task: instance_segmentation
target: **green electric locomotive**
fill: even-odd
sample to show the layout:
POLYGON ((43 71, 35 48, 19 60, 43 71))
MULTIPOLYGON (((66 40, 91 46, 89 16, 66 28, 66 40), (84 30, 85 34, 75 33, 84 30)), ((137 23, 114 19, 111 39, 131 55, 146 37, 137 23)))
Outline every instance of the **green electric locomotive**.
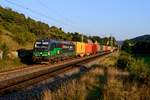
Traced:
POLYGON ((37 40, 34 45, 33 56, 33 60, 37 62, 47 61, 51 62, 55 62, 56 61, 65 59, 69 57, 71 57, 75 55, 75 46, 73 42, 69 41, 61 41, 50 39, 40 39, 42 40, 37 40))

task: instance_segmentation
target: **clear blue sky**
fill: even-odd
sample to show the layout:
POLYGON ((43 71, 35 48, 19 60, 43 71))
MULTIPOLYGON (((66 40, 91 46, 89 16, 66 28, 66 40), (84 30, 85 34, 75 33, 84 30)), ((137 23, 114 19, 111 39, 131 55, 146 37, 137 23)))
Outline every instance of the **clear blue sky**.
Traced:
POLYGON ((49 24, 50 26, 53 25, 60 27, 61 27, 66 31, 74 32, 75 31, 83 33, 89 35, 97 35, 101 37, 112 35, 116 37, 118 39, 116 40, 121 40, 126 39, 145 34, 150 34, 150 0, 6 0, 0 0, 0 5, 4 7, 9 7, 16 11, 17 11, 33 18, 37 20, 39 20, 49 24), (31 9, 41 14, 37 14, 33 13, 26 9, 21 8, 15 5, 9 3, 6 1, 10 1, 23 6, 31 9))

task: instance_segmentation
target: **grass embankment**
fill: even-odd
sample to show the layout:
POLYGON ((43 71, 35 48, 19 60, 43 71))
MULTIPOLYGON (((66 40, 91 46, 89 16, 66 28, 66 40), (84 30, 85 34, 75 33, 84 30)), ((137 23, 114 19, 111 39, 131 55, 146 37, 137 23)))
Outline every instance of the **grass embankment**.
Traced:
POLYGON ((44 91, 43 94, 42 99, 45 100, 74 100, 72 99, 77 100, 85 100, 87 98, 90 100, 90 99, 95 98, 103 98, 101 97, 102 95, 102 91, 101 91, 103 88, 103 84, 99 84, 97 83, 103 82, 105 81, 100 80, 100 77, 99 76, 103 77, 103 80, 105 80, 105 77, 103 76, 103 72, 97 68, 96 69, 86 74, 78 80, 72 80, 71 82, 64 84, 59 88, 61 89, 59 89, 54 92, 52 92, 48 90, 44 91))
MULTIPOLYGON (((123 54, 125 55, 120 54, 120 56, 117 53, 109 57, 104 60, 100 61, 100 65, 95 65, 94 64, 95 68, 81 76, 79 79, 75 79, 70 82, 63 84, 58 90, 54 91, 53 92, 47 89, 46 91, 43 91, 43 93, 41 97, 41 99, 46 100, 127 100, 125 99, 132 100, 149 100, 150 98, 150 87, 148 87, 149 85, 142 82, 134 78, 137 74, 135 74, 132 77, 133 73, 135 71, 136 72, 140 71, 139 69, 138 71, 137 65, 135 65, 135 69, 132 69, 128 70, 128 68, 122 69, 122 66, 120 70, 119 68, 118 70, 117 63, 122 64, 117 61, 121 61, 119 60, 120 59, 124 59, 120 57, 123 56, 122 57, 126 55, 127 59, 131 59, 127 57, 129 55, 123 54), (118 60, 118 56, 119 56, 119 58, 118 60), (134 71, 133 71, 130 70, 134 70, 134 71)), ((138 74, 142 74, 141 77, 145 72, 142 68, 141 72, 138 74)), ((139 64, 138 61, 137 63, 138 65, 143 64, 143 62, 139 64)), ((135 63, 137 61, 133 62, 131 63, 135 63)), ((139 77, 139 75, 137 76, 138 77, 139 77)))
POLYGON ((24 67, 25 65, 26 64, 22 64, 19 58, 16 58, 12 60, 6 59, 8 60, 0 60, 0 72, 11 70, 18 68, 24 67))
MULTIPOLYGON (((25 66, 26 63, 22 62, 21 58, 17 57, 15 57, 13 58, 12 56, 8 57, 8 54, 13 51, 16 51, 17 53, 17 50, 25 49, 29 50, 27 49, 32 49, 33 47, 33 42, 28 41, 24 44, 20 44, 19 40, 21 41, 21 39, 19 39, 18 38, 18 42, 16 38, 13 38, 17 35, 12 34, 12 33, 1 28, 0 29, 0 50, 3 51, 3 57, 4 58, 0 59, 0 72, 3 71, 11 70, 17 68, 19 68, 25 66)), ((22 38, 23 41, 23 36, 22 38)), ((25 39, 25 36, 24 37, 25 39)))

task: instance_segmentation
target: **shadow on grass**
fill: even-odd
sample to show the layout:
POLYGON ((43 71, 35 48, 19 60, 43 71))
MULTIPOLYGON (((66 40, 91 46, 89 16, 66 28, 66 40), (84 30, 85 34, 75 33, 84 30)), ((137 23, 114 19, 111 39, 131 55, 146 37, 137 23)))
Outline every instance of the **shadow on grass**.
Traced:
MULTIPOLYGON (((105 88, 107 86, 107 72, 106 73, 104 72, 104 75, 101 75, 98 77, 99 78, 99 82, 98 82, 99 83, 98 86, 92 86, 92 88, 91 89, 89 89, 89 92, 87 96, 87 100, 103 100, 104 99, 104 92, 105 92, 105 88)), ((105 70, 104 70, 105 71, 105 70)), ((107 70, 106 71, 107 71, 107 70)))
POLYGON ((30 65, 34 64, 32 58, 33 54, 33 50, 19 49, 20 50, 16 50, 18 51, 18 55, 21 60, 22 63, 25 64, 30 65))
POLYGON ((40 84, 35 85, 29 88, 22 90, 20 90, 20 91, 16 89, 15 91, 14 89, 14 91, 2 96, 0 96, 0 100, 41 100, 41 96, 43 92, 43 91, 48 90, 53 91, 53 92, 58 90, 63 84, 67 84, 66 85, 72 80, 80 78, 85 72, 89 72, 88 71, 87 69, 83 71, 84 68, 81 67, 79 71, 79 72, 74 73, 70 75, 64 74, 63 76, 59 76, 59 75, 47 80, 48 81, 43 82, 40 84))

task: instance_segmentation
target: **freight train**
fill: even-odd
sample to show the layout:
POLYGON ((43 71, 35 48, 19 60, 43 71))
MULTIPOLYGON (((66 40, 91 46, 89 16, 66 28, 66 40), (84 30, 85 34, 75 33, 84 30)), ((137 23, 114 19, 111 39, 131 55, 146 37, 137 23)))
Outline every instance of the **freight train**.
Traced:
POLYGON ((78 56, 81 57, 92 55, 100 52, 108 51, 112 51, 112 47, 103 45, 101 45, 93 43, 76 42, 68 41, 62 41, 51 39, 40 39, 42 40, 37 40, 34 45, 33 55, 33 59, 35 62, 39 62, 46 61, 52 63, 52 62, 63 61, 65 59, 76 57, 78 56))

